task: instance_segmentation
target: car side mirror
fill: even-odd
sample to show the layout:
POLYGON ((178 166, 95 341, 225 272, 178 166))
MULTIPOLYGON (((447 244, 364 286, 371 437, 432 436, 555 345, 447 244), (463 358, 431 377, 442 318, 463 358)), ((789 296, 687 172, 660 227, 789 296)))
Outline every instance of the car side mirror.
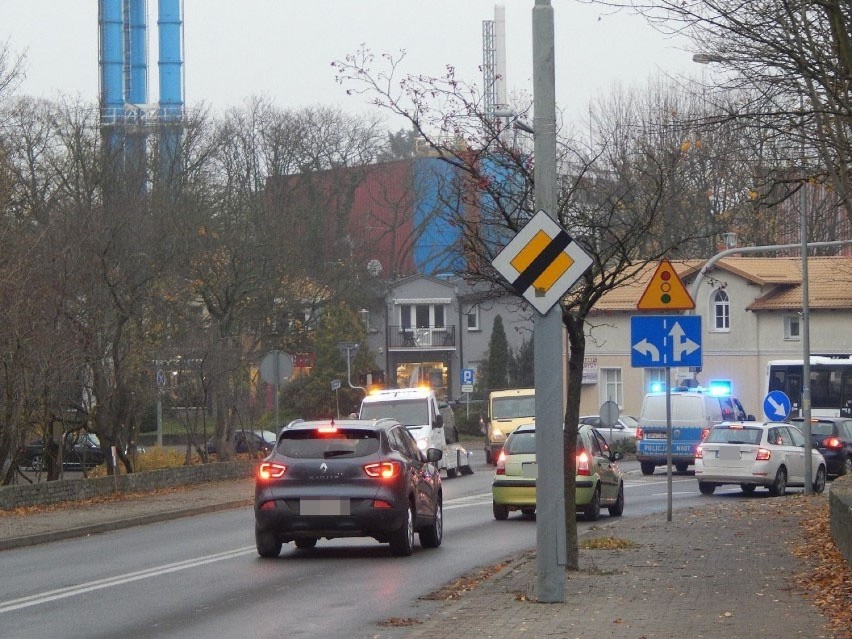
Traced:
POLYGON ((434 428, 442 428, 444 423, 442 415, 438 414, 435 418, 433 424, 434 422, 434 428))
POLYGON ((443 453, 442 449, 434 448, 427 449, 425 457, 427 462, 434 463, 438 462, 442 457, 443 453))
POLYGON ((747 420, 750 421, 755 421, 755 416, 752 414, 748 414, 747 416, 747 420))
POLYGON ((615 451, 610 454, 610 460, 616 462, 624 458, 624 455, 622 451, 615 451))

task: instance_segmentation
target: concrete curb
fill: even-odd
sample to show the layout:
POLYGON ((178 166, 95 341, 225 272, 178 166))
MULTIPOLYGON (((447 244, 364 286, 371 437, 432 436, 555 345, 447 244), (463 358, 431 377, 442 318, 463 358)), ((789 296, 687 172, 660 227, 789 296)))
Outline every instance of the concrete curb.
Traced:
POLYGON ((216 512, 249 506, 253 505, 253 498, 243 499, 165 511, 111 520, 73 528, 4 539, 0 539, 0 551, 37 545, 45 543, 82 537, 127 528, 216 512))

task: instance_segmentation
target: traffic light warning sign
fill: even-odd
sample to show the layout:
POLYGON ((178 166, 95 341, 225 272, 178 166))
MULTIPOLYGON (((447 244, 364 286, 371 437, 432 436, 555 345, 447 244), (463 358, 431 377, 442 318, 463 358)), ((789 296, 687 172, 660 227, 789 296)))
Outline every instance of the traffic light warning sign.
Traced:
POLYGON ((650 310, 654 311, 667 310, 690 310, 695 308, 695 304, 689 293, 680 279, 669 260, 663 258, 637 304, 637 310, 650 310))

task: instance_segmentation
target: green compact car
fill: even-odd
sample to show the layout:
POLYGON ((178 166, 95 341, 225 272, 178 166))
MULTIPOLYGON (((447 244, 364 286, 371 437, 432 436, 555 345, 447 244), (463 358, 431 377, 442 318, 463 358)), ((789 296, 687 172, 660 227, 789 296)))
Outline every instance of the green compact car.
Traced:
MULTIPOLYGON (((595 428, 580 424, 577 442, 576 508, 588 520, 598 520, 602 506, 606 507, 611 516, 620 516, 624 509, 624 490, 623 475, 615 462, 623 458, 622 452, 611 452, 605 440, 595 428)), ((530 515, 535 514, 537 469, 535 449, 535 424, 525 424, 517 428, 507 439, 497 460, 496 470, 492 485, 493 513, 496 520, 507 520, 510 511, 520 510, 523 514, 530 515)))

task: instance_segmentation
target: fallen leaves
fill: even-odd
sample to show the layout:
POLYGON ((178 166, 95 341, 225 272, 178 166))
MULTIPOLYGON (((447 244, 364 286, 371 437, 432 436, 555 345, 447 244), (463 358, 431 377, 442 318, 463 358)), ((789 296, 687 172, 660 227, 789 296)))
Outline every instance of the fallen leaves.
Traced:
POLYGON ((376 625, 388 627, 408 627, 423 623, 418 620, 411 618, 391 617, 391 618, 381 621, 376 625))
POLYGON ((852 639, 852 570, 836 546, 830 533, 828 502, 824 495, 798 499, 795 510, 800 516, 803 543, 798 544, 791 551, 796 556, 804 559, 811 565, 808 569, 798 573, 794 576, 797 585, 820 609, 830 620, 829 627, 836 639, 852 639))
POLYGON ((612 537, 594 537, 584 539, 580 541, 579 546, 581 549, 592 550, 610 550, 633 549, 640 547, 634 542, 627 539, 612 537))
POLYGON ((511 562, 505 561, 478 570, 463 576, 438 590, 423 596, 422 599, 427 600, 454 600, 458 599, 465 593, 473 590, 484 581, 490 578, 505 568, 511 562))

